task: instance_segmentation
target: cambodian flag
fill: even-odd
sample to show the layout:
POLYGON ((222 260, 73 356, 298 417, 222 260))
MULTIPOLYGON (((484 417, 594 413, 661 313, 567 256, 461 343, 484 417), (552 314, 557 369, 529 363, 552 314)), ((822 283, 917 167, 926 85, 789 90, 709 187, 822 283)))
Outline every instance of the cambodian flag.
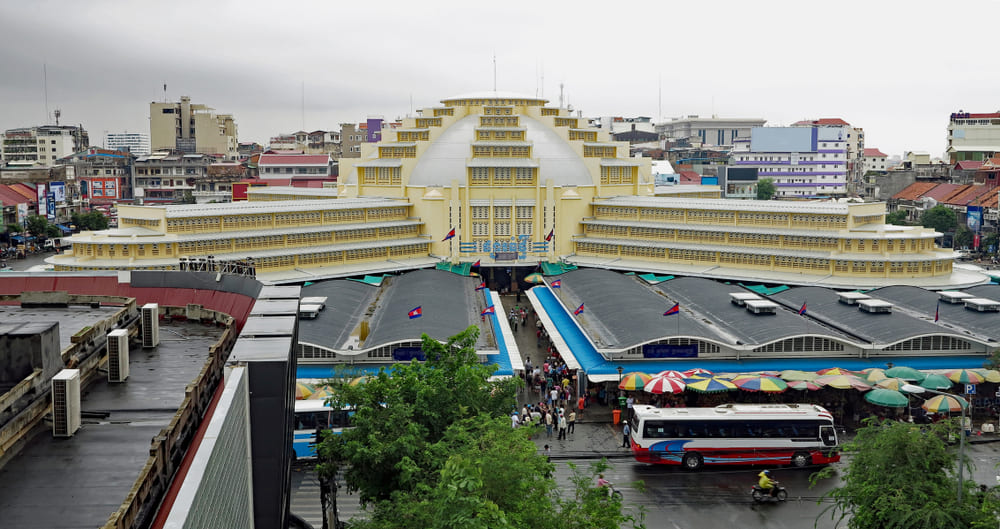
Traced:
POLYGON ((486 288, 486 286, 485 282, 481 282, 476 288, 475 290, 477 291, 482 290, 486 288))
POLYGON ((679 303, 675 303, 675 305, 670 308, 665 312, 663 314, 664 316, 668 316, 672 315, 679 314, 679 303))
POLYGON ((938 302, 936 308, 934 317, 934 321, 937 322, 939 321, 939 314, 940 302, 938 302))
POLYGON ((584 312, 584 304, 581 304, 573 313, 574 315, 578 315, 584 312))
POLYGON ((554 235, 554 229, 553 227, 550 231, 550 233, 545 237, 545 241, 547 242, 551 241, 554 235))
POLYGON ((551 286, 553 288, 561 288, 561 280, 554 280, 556 281, 552 281, 551 286))
POLYGON ((456 233, 456 229, 452 228, 444 238, 441 242, 447 241, 455 237, 456 233))
POLYGON ((481 260, 478 260, 471 266, 476 267, 480 267, 481 265, 481 260))
POLYGON ((800 315, 805 315, 807 312, 807 304, 805 301, 797 313, 800 315))
POLYGON ((418 306, 408 312, 408 317, 411 319, 417 318, 422 316, 422 306, 418 306))
POLYGON ((495 314, 495 306, 489 306, 481 312, 481 315, 494 314, 495 314))

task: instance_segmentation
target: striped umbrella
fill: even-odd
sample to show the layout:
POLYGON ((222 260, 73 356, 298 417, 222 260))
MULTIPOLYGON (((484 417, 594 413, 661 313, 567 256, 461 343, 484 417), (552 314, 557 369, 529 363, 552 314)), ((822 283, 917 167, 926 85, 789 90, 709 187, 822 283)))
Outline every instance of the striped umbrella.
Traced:
POLYGON ((857 373, 842 368, 836 367, 818 370, 817 374, 821 376, 836 375, 854 375, 857 373))
POLYGON ((308 399, 312 395, 314 388, 309 384, 297 382, 295 392, 295 399, 298 400, 308 399))
POLYGON ((940 374, 929 374, 923 381, 919 383, 920 386, 928 389, 939 390, 945 390, 950 389, 953 383, 948 377, 940 374))
POLYGON ((884 389, 888 389, 896 391, 903 391, 903 386, 910 383, 900 378, 886 378, 875 383, 875 387, 884 389))
POLYGON ((959 399, 950 395, 938 395, 926 401, 921 407, 928 412, 933 413, 941 413, 960 412, 962 408, 968 407, 968 402, 963 399, 959 399))
POLYGON ((674 378, 680 380, 688 377, 685 374, 679 371, 673 370, 667 370, 659 372, 654 376, 658 377, 667 377, 674 378))
POLYGON ((643 388, 645 392, 656 394, 676 394, 684 392, 686 384, 681 380, 676 378, 663 376, 657 376, 652 378, 643 388))
POLYGON ((685 379, 686 389, 701 393, 715 393, 735 390, 738 387, 731 381, 715 377, 708 378, 693 378, 685 379))
POLYGON ((952 381, 956 383, 969 384, 978 384, 985 381, 985 377, 981 374, 975 371, 968 369, 955 369, 944 372, 943 374, 952 381))
POLYGON ((355 386, 363 384, 367 382, 369 378, 369 376, 365 375, 354 378, 348 384, 352 386, 355 386))
POLYGON ((787 384, 790 389, 801 390, 816 391, 822 388, 818 385, 810 381, 795 380, 787 382, 787 384))
POLYGON ((686 378, 697 376, 706 376, 710 377, 714 374, 712 372, 706 369, 700 368, 695 368, 688 370, 684 371, 683 374, 686 378))
POLYGON ((821 376, 812 381, 818 385, 841 389, 856 389, 862 391, 867 391, 872 387, 861 379, 853 375, 830 375, 828 376, 821 376))
POLYGON ((786 391, 788 387, 787 383, 779 378, 767 376, 756 376, 755 375, 738 377, 732 382, 741 389, 747 391, 755 392, 778 393, 786 391))
POLYGON ((993 369, 975 369, 975 371, 983 375, 986 381, 986 382, 995 383, 1000 382, 1000 371, 993 369))
POLYGON ((926 374, 913 368, 906 366, 895 366, 885 371, 885 376, 893 378, 901 378, 907 381, 914 381, 918 382, 923 380, 926 378, 926 374))
POLYGON ((630 391, 637 391, 642 390, 647 383, 653 378, 649 375, 641 372, 630 372, 623 376, 619 385, 619 389, 630 391))
POLYGON ((865 374, 865 380, 870 383, 876 383, 889 377, 886 375, 884 370, 880 368, 873 368, 866 371, 865 374))
POLYGON ((973 370, 983 375, 986 381, 992 383, 996 383, 1000 382, 1000 370, 994 369, 988 369, 982 368, 973 370))
POLYGON ((328 385, 321 385, 323 386, 318 386, 311 396, 308 398, 313 399, 326 399, 330 397, 333 392, 332 387, 328 385))
POLYGON ((813 372, 809 372, 798 370, 784 370, 779 375, 783 380, 790 381, 811 381, 820 376, 813 372))

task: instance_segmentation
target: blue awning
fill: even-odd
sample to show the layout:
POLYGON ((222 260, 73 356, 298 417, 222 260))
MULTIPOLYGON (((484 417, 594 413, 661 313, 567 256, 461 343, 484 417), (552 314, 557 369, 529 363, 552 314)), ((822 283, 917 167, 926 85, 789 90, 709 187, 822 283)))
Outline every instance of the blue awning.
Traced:
POLYGON ((72 229, 65 225, 61 224, 56 224, 57 227, 65 234, 72 233, 72 229))

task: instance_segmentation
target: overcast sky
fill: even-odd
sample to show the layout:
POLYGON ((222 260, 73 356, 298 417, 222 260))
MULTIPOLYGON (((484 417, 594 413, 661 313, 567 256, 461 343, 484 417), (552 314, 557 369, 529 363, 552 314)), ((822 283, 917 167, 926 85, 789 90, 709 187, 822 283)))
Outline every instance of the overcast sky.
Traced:
POLYGON ((444 97, 493 88, 496 56, 496 89, 544 96, 557 104, 561 82, 568 102, 588 116, 651 116, 655 119, 688 115, 763 118, 771 125, 786 125, 803 118, 840 117, 866 130, 866 145, 893 155, 912 150, 942 155, 950 112, 992 112, 1000 109, 996 39, 989 23, 977 28, 977 21, 996 21, 1000 6, 997 0, 948 2, 871 0, 822 3, 797 1, 511 1, 213 1, 32 0, 0 3, 0 129, 51 123, 45 111, 62 110, 61 124, 82 124, 90 133, 92 144, 102 144, 104 132, 148 131, 149 102, 186 96, 235 117, 241 141, 266 142, 270 136, 300 130, 337 130, 341 122, 357 122, 378 114, 392 120, 418 108, 436 105, 444 97))

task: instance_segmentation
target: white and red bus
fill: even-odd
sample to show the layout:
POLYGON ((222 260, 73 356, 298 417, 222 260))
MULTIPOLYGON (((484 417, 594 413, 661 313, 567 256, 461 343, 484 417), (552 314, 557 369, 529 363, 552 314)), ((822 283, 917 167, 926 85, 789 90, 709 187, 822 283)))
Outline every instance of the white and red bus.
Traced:
POLYGON ((809 404, 728 404, 710 408, 658 408, 646 405, 636 405, 630 423, 630 442, 635 459, 641 463, 680 465, 689 470, 696 470, 705 465, 735 464, 756 465, 792 465, 797 467, 835 462, 840 459, 837 435, 831 413, 820 406, 809 404))

